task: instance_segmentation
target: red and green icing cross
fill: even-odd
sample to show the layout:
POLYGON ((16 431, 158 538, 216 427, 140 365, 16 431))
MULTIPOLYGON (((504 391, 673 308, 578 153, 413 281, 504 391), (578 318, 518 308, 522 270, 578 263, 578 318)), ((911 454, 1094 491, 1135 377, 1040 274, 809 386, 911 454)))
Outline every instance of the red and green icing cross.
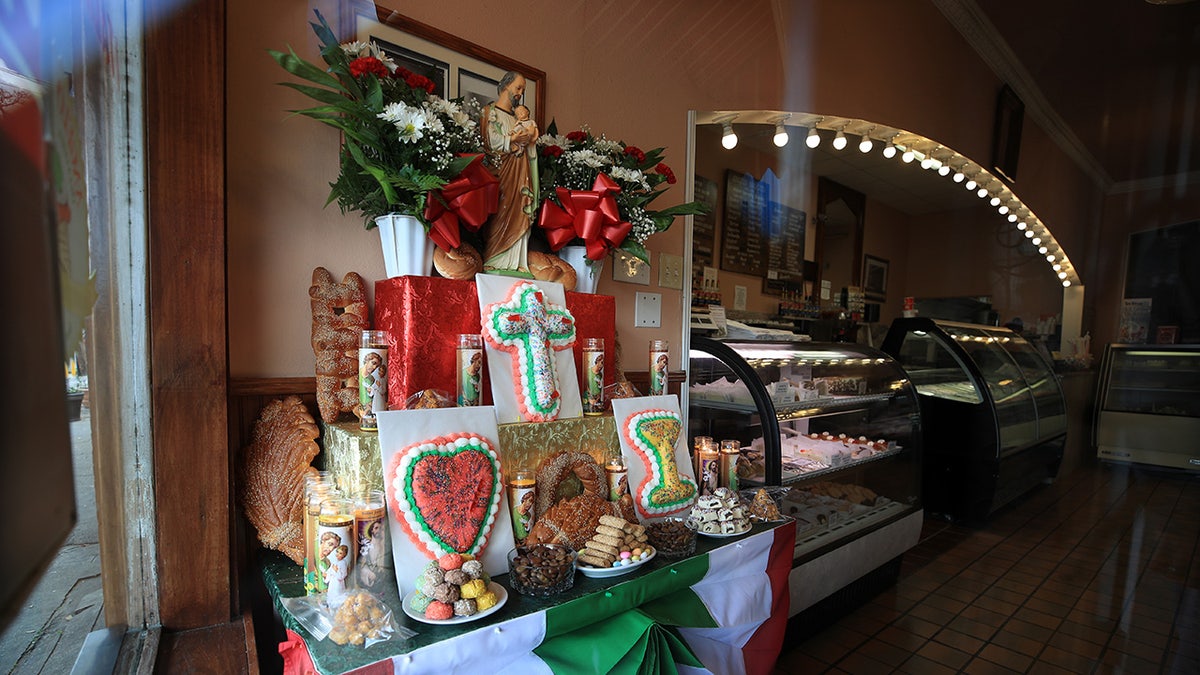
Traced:
POLYGON ((560 404, 554 352, 572 347, 576 333, 573 317, 565 307, 548 302, 539 288, 532 283, 523 282, 513 286, 506 301, 490 304, 484 309, 485 325, 483 336, 493 347, 510 353, 518 406, 524 419, 531 421, 549 421, 557 418, 560 404))

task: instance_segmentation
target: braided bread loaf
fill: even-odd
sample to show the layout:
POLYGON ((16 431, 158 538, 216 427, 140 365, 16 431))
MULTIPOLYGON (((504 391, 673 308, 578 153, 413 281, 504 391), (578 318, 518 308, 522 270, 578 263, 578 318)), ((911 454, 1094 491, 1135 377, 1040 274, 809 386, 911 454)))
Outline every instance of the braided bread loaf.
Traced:
POLYGON ((316 358, 317 401, 321 417, 327 424, 337 422, 342 412, 353 412, 358 400, 357 351, 363 330, 369 328, 369 312, 367 304, 365 281, 355 272, 346 273, 341 283, 337 283, 330 272, 321 266, 312 272, 312 284, 309 290, 312 318, 311 342, 316 358))

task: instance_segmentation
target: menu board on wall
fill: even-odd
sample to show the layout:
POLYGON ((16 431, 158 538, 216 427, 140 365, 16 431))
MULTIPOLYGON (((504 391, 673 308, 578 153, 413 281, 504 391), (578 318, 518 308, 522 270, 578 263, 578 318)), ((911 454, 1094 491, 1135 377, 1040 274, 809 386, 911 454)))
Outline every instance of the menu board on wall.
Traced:
POLYGON ((799 283, 803 277, 804 250, 806 231, 806 213, 772 201, 769 205, 768 229, 769 233, 767 264, 767 279, 799 283))
POLYGON ((692 242, 693 246, 693 270, 697 270, 714 265, 714 257, 717 197, 718 187, 716 182, 697 174, 694 178, 694 200, 705 204, 708 208, 707 213, 694 215, 692 220, 693 234, 692 242))
POLYGON ((723 270, 756 276, 765 276, 768 239, 765 227, 767 198, 766 187, 749 174, 727 171, 720 266, 723 270))

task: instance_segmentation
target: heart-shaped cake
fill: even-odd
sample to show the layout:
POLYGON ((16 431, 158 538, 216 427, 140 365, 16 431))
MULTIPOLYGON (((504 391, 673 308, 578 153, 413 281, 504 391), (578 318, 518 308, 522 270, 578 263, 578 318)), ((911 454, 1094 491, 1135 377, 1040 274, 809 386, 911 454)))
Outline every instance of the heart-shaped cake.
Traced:
POLYGON ((448 553, 468 553, 478 556, 484 549, 498 512, 501 496, 501 466, 496 452, 487 439, 476 434, 458 433, 417 442, 392 456, 385 479, 393 515, 414 544, 433 559, 448 553))
POLYGON ((636 490, 636 507, 643 518, 667 515, 688 508, 697 494, 697 486, 693 480, 679 472, 675 457, 675 447, 682 431, 682 420, 680 414, 672 410, 659 409, 644 411, 630 415, 622 426, 622 431, 629 445, 641 459, 647 473, 636 490))

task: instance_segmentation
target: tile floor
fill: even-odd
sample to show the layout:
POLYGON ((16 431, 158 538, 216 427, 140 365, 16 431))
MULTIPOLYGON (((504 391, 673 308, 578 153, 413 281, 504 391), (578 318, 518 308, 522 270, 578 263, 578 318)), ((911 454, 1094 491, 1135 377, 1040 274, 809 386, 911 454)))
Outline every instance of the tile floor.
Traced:
POLYGON ((984 527, 970 528, 927 519, 920 544, 905 555, 897 584, 804 641, 789 641, 777 663, 776 673, 1083 673, 1200 673, 1200 476, 1102 464, 1083 465, 1051 485, 1038 488, 994 516, 984 527))

